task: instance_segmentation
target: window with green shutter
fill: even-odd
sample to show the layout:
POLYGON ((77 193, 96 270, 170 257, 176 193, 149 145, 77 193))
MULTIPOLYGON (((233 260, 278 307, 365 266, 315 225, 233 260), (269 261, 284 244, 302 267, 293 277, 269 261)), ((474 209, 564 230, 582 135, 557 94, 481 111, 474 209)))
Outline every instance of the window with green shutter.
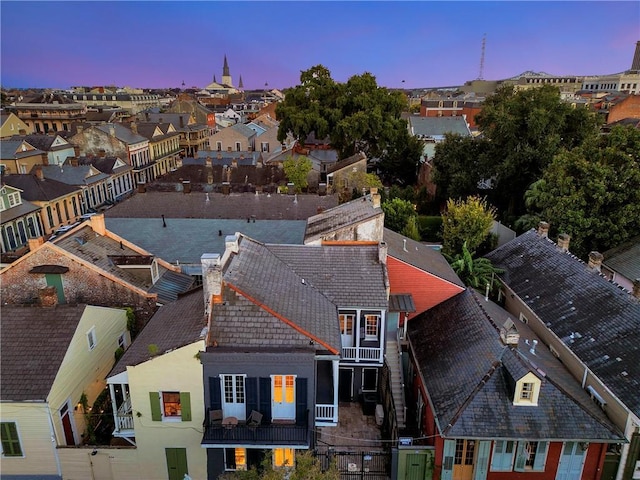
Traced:
POLYGON ((192 421, 192 416, 190 398, 190 392, 177 392, 165 391, 163 392, 149 392, 152 420, 155 421, 192 421))
POLYGON ((4 457, 23 456, 22 452, 16 424, 15 422, 2 422, 0 425, 0 435, 2 447, 2 454, 4 457))

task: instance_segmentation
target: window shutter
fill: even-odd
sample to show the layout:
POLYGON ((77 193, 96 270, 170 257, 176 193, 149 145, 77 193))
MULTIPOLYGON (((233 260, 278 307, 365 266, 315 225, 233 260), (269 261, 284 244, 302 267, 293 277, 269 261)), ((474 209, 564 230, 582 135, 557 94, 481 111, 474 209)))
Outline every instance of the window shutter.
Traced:
POLYGON ((453 464, 456 444, 455 440, 445 440, 444 443, 443 456, 443 460, 441 476, 441 480, 451 480, 453 473, 453 464))
POLYGON ((515 463, 514 470, 517 471, 523 472, 525 468, 526 456, 524 450, 525 442, 518 442, 516 453, 516 459, 515 463))
POLYGON ((221 381, 219 377, 209 377, 210 401, 210 410, 222 410, 221 393, 221 381))
POLYGON ((307 379, 298 377, 296 379, 296 421, 304 421, 307 417, 307 379))
POLYGON ((271 378, 265 377, 261 377, 259 380, 259 403, 260 407, 259 411, 263 414, 263 421, 267 423, 271 423, 271 378))
POLYGON ((152 421, 161 421, 162 419, 160 397, 158 392, 149 392, 151 411, 152 421))
POLYGON ((506 441, 496 440, 494 442, 492 458, 491 465, 491 471, 498 471, 503 470, 502 462, 505 446, 506 441))
POLYGON ((544 471, 545 467, 547 452, 547 448, 548 442, 544 441, 539 441, 537 446, 536 455, 534 460, 533 469, 535 471, 544 471))
POLYGON ((245 379, 245 394, 246 412, 246 416, 248 419, 252 410, 260 410, 258 402, 258 379, 254 377, 249 377, 245 379))
POLYGON ((486 480, 488 471, 488 464, 491 441, 479 441, 477 453, 477 459, 476 463, 474 476, 474 480, 486 480))
POLYGON ((235 456, 235 449, 233 448, 226 448, 225 451, 225 455, 226 459, 225 460, 226 468, 231 470, 235 470, 236 469, 235 456))
POLYGON ((192 417, 190 399, 190 392, 180 392, 180 397, 181 417, 182 421, 191 421, 192 417))

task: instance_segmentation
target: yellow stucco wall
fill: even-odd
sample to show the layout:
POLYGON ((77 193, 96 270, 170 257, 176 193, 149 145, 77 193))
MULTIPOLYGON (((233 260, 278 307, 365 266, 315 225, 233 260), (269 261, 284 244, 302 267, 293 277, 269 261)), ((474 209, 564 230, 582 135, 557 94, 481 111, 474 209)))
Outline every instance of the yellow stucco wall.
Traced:
POLYGON ((121 447, 117 448, 111 447, 99 447, 95 449, 95 455, 91 455, 94 450, 91 446, 84 448, 65 447, 57 449, 63 473, 64 480, 110 479, 125 480, 146 480, 146 476, 141 475, 138 465, 138 453, 136 448, 121 447))
POLYGON ((202 365, 196 356, 198 352, 204 350, 204 341, 199 341, 154 358, 137 366, 127 368, 140 470, 148 480, 166 480, 168 476, 165 452, 165 448, 186 448, 189 475, 194 479, 206 478, 206 451, 200 444, 203 434, 204 404, 203 377, 202 365), (184 422, 152 421, 149 392, 169 391, 190 392, 192 421, 184 422))

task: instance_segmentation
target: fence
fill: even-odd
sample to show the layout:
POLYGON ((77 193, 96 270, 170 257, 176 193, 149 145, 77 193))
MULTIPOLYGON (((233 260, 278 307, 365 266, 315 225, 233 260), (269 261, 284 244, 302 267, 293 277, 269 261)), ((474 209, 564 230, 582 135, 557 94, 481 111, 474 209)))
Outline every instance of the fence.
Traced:
POLYGON ((349 451, 337 451, 329 449, 325 451, 316 451, 315 453, 323 469, 327 469, 334 459, 339 472, 341 480, 387 480, 391 477, 390 473, 391 463, 391 456, 389 452, 349 451))

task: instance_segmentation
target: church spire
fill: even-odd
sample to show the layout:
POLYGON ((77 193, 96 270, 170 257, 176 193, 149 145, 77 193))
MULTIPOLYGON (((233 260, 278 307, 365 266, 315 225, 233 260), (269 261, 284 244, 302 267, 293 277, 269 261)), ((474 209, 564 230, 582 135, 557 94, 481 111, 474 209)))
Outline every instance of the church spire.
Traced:
POLYGON ((213 78, 213 83, 217 83, 216 76, 214 73, 213 78))
POLYGON ((223 77, 228 76, 230 76, 228 63, 227 60, 226 54, 225 53, 224 60, 223 73, 223 77))
POLYGON ((242 77, 240 74, 238 88, 241 89, 243 89, 244 88, 242 78, 242 77))

